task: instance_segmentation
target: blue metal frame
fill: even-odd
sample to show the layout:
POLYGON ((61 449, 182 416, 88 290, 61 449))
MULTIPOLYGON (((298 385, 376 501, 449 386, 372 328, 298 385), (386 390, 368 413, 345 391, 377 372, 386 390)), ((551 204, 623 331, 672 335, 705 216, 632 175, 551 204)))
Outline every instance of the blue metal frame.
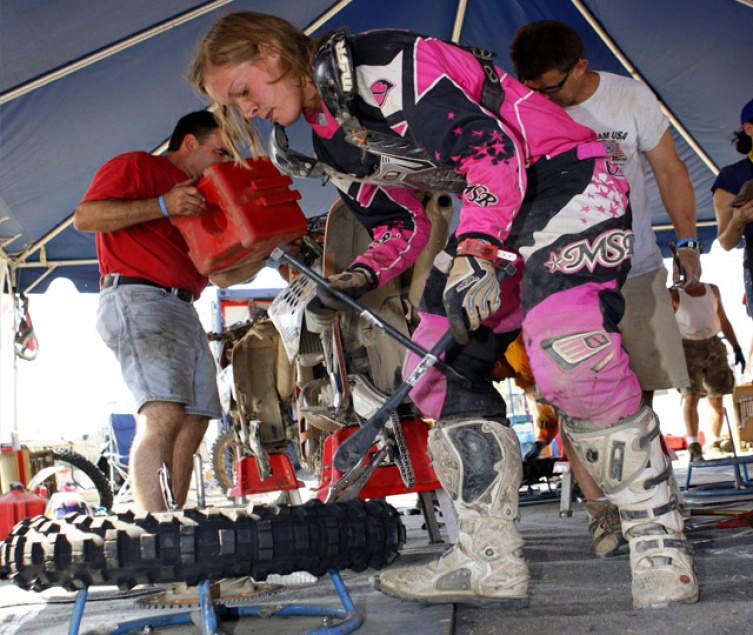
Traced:
POLYGON ((735 457, 689 462, 687 473, 685 492, 687 496, 719 496, 742 495, 753 496, 753 482, 749 479, 748 464, 753 463, 753 456, 735 456, 735 457), (734 481, 726 481, 718 483, 712 483, 690 487, 693 469, 720 467, 732 466, 734 470, 734 481))
MULTIPOLYGON (((341 603, 342 607, 335 607, 316 605, 290 604, 277 607, 271 606, 228 607, 221 602, 214 606, 212 599, 210 581, 204 581, 198 585, 200 603, 199 612, 201 620, 200 635, 216 635, 220 617, 262 616, 266 618, 280 616, 306 616, 332 618, 340 621, 335 624, 303 633, 302 635, 348 635, 358 629, 365 621, 364 615, 356 610, 338 571, 328 570, 329 574, 341 603)), ((119 624, 109 635, 124 635, 145 627, 158 628, 193 623, 192 615, 196 612, 182 612, 133 620, 119 624)), ((69 635, 78 635, 80 624, 88 591, 85 587, 79 591, 76 600, 69 635)))

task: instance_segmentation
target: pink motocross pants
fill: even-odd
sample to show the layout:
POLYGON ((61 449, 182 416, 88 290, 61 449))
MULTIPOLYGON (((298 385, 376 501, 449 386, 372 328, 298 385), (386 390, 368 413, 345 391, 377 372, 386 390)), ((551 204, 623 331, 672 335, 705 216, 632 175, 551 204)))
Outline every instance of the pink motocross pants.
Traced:
MULTIPOLYGON (((598 427, 607 427, 638 410, 642 394, 636 377, 629 367, 617 325, 625 308, 619 289, 628 273, 633 240, 627 182, 619 171, 601 156, 579 158, 577 149, 537 163, 529 169, 527 194, 505 246, 519 252, 515 275, 501 282, 502 307, 472 333, 468 346, 455 345, 442 357, 472 381, 470 387, 448 378, 432 367, 412 390, 411 397, 425 415, 438 420, 470 416, 504 418, 506 405, 490 379, 492 366, 521 329, 539 391, 544 398, 570 417, 592 420, 598 427)), ((421 321, 412 338, 428 350, 448 328, 441 296, 458 242, 453 236, 444 252, 439 254, 428 277, 420 307, 421 321)), ((407 377, 421 359, 414 352, 407 356, 403 374, 407 377)))

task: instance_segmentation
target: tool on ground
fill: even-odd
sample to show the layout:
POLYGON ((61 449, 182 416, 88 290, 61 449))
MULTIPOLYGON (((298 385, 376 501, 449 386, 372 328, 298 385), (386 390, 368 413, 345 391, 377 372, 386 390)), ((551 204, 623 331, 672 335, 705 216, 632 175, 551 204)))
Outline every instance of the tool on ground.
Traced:
POLYGON ((730 509, 711 508, 707 509, 701 508, 689 508, 689 512, 691 516, 727 516, 731 519, 720 521, 716 524, 718 528, 734 528, 753 527, 753 510, 743 511, 739 509, 729 508, 730 509))

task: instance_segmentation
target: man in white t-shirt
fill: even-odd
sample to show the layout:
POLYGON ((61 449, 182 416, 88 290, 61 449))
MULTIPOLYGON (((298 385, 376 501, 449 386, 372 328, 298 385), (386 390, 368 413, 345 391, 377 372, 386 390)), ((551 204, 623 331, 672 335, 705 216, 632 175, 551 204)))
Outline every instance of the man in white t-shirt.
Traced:
MULTIPOLYGON (((652 91, 639 81, 609 73, 589 71, 582 38, 569 25, 550 20, 543 20, 520 27, 510 47, 510 56, 519 79, 526 85, 563 107, 574 120, 593 129, 606 148, 611 161, 623 171, 630 186, 634 241, 630 272, 622 290, 625 301, 624 314, 619 324, 623 345, 641 385, 644 401, 651 406, 654 390, 687 387, 690 383, 681 339, 667 287, 667 273, 654 235, 646 185, 646 166, 651 166, 664 206, 672 222, 677 239, 676 245, 682 271, 675 265, 673 281, 676 286, 691 289, 698 285, 701 273, 700 258, 701 246, 697 239, 695 197, 687 168, 677 154, 666 117, 652 91)), ((616 534, 620 529, 608 520, 616 516, 615 504, 629 506, 629 498, 617 493, 661 488, 675 505, 671 484, 671 464, 668 460, 667 480, 657 484, 637 474, 624 477, 621 488, 603 493, 589 475, 595 468, 591 465, 579 465, 576 453, 570 450, 567 435, 562 433, 563 444, 587 501, 590 527, 600 526, 603 532, 616 534)), ((633 542, 649 538, 652 527, 621 517, 622 531, 630 542, 632 569, 639 570, 643 546, 633 542)), ((610 456, 618 457, 608 468, 622 474, 620 439, 614 438, 610 456)), ((675 530, 672 520, 657 523, 671 536, 675 530)), ((682 585, 670 575, 667 584, 682 585)), ((604 307, 609 310, 619 310, 623 307, 604 307)), ((611 544, 616 544, 617 536, 612 536, 611 544)), ((667 551, 667 562, 671 562, 671 554, 667 551)))
MULTIPOLYGON (((652 90, 639 81, 610 73, 589 71, 583 43, 577 32, 567 25, 551 20, 540 20, 518 29, 510 48, 510 55, 519 78, 527 85, 563 107, 576 121, 593 129, 606 148, 611 160, 624 172, 630 186, 630 200, 633 214, 634 250, 627 282, 621 290, 626 301, 625 315, 620 323, 624 346, 630 358, 630 364, 640 381, 645 401, 651 406, 654 390, 689 386, 689 382, 680 338, 666 286, 666 272, 653 230, 646 184, 646 165, 651 166, 663 203, 675 230, 679 256, 686 280, 677 286, 690 289, 698 284, 700 277, 700 245, 697 240, 695 196, 686 165, 679 159, 669 128, 669 122, 652 90)), ((679 284, 679 272, 674 270, 674 283, 679 284)))

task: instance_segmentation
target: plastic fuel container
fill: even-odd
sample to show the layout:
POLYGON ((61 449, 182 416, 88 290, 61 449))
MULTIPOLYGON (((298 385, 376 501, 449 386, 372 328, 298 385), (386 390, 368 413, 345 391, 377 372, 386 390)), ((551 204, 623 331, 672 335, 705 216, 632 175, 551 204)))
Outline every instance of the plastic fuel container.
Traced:
POLYGON ((184 237, 189 247, 189 255, 197 269, 205 276, 263 262, 277 245, 290 242, 304 235, 307 230, 307 221, 297 202, 302 197, 298 191, 290 188, 292 180, 289 176, 281 174, 268 158, 249 159, 249 169, 235 162, 226 162, 210 166, 197 185, 208 202, 208 209, 203 215, 195 217, 180 216, 171 219, 184 237))
POLYGON ((7 538, 15 525, 25 518, 44 514, 47 501, 43 497, 27 491, 26 487, 21 482, 15 482, 10 485, 10 491, 0 497, 0 540, 7 538))

